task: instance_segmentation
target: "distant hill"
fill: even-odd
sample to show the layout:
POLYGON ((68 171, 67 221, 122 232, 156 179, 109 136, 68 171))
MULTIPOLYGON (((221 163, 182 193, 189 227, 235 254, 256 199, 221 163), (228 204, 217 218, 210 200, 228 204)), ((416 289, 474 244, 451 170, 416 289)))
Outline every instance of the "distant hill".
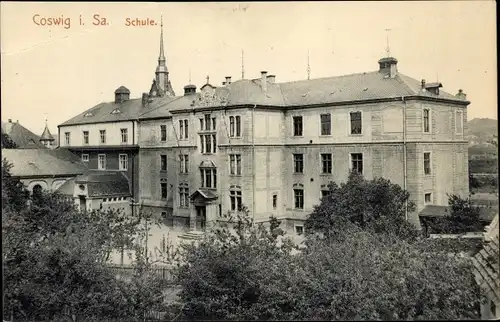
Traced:
POLYGON ((491 140, 496 140, 498 133, 498 120, 486 118, 476 118, 467 122, 469 135, 469 141, 476 143, 474 144, 479 144, 486 143, 491 140))

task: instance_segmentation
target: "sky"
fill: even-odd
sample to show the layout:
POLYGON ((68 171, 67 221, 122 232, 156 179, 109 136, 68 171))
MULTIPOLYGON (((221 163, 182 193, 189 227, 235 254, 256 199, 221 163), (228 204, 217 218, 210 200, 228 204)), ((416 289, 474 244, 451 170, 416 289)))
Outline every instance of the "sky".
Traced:
POLYGON ((234 81, 241 78, 243 49, 245 78, 258 78, 263 69, 275 75, 278 82, 306 79, 308 55, 311 78, 334 76, 378 70, 378 59, 386 56, 387 37, 389 41, 390 54, 398 59, 398 70, 406 75, 429 82, 440 81, 444 91, 454 94, 462 88, 471 102, 468 108, 468 118, 497 118, 496 9, 494 1, 420 1, 340 2, 239 2, 101 3, 1 2, 0 12, 2 121, 13 119, 40 136, 47 120, 51 133, 57 133, 57 125, 104 101, 113 101, 115 89, 123 84, 131 91, 131 98, 139 98, 143 92, 148 92, 152 82, 159 52, 160 18, 163 14, 165 52, 172 84, 177 95, 181 95, 189 80, 199 88, 205 83, 208 74, 212 85, 221 85, 227 75, 234 81), (48 18, 69 18, 70 25, 45 26, 36 24, 48 18), (127 26, 127 19, 151 19, 159 23, 149 26, 127 26), (95 14, 103 25, 93 25, 95 14))

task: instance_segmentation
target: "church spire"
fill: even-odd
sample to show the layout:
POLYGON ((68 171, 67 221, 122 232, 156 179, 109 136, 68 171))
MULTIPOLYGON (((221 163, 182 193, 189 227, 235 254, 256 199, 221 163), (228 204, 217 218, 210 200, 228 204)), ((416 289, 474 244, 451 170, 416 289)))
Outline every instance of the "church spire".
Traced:
POLYGON ((160 43, 160 51, 159 55, 158 62, 160 66, 165 66, 165 60, 166 62, 164 51, 163 32, 163 18, 161 15, 161 24, 160 43))

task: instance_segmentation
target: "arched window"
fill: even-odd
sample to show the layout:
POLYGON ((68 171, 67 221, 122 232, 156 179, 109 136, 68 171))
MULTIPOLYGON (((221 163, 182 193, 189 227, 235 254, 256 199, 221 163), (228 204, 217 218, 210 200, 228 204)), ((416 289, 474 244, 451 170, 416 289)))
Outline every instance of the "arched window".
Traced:
POLYGON ((34 184, 32 191, 33 191, 33 195, 36 196, 37 196, 41 195, 42 192, 42 188, 40 184, 36 184, 35 186, 34 184))

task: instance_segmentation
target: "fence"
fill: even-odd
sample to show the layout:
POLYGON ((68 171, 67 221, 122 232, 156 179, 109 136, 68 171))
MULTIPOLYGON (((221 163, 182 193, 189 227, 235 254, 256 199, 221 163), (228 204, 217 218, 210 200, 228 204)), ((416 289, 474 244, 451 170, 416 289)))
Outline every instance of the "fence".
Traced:
MULTIPOLYGON (((171 284, 175 283, 175 280, 172 268, 168 266, 153 265, 153 266, 147 268, 148 272, 171 284)), ((117 278, 121 278, 128 279, 132 278, 137 268, 132 265, 121 265, 113 264, 108 266, 114 273, 117 278)))

